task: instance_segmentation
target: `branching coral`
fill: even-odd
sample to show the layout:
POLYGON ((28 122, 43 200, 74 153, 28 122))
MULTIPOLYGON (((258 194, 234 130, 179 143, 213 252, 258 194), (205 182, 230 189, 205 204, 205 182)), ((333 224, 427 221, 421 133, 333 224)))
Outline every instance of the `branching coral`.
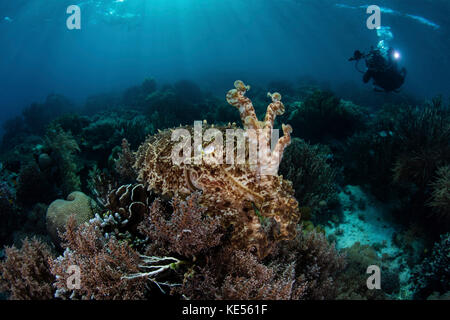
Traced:
MULTIPOLYGON (((197 190, 203 191, 199 202, 208 209, 208 213, 223 216, 224 227, 234 227, 232 239, 237 248, 248 249, 257 252, 260 257, 266 256, 270 251, 271 245, 269 239, 280 240, 294 238, 295 228, 299 218, 298 204, 294 197, 291 183, 276 174, 284 149, 290 142, 291 126, 283 126, 284 135, 277 143, 271 157, 266 153, 260 152, 259 162, 251 163, 247 157, 244 164, 218 164, 207 160, 197 165, 197 152, 187 155, 187 160, 180 164, 173 164, 172 153, 176 145, 172 138, 172 130, 165 130, 150 138, 140 146, 134 168, 139 171, 138 180, 145 184, 147 188, 160 194, 177 195, 185 197, 197 190), (266 223, 273 226, 269 231, 263 230, 266 223)), ((227 101, 239 109, 245 129, 253 129, 257 136, 249 136, 249 149, 257 143, 269 144, 275 116, 284 112, 284 106, 281 102, 281 95, 277 93, 271 94, 272 103, 268 106, 265 121, 261 122, 257 119, 252 103, 245 95, 249 87, 236 80, 235 88, 227 94, 227 101)), ((224 156, 210 141, 206 141, 199 147, 208 159, 224 156)), ((195 138, 196 133, 193 127, 183 127, 184 132, 195 138)), ((234 129, 231 125, 227 127, 217 127, 222 133, 222 140, 225 129, 234 129)), ((236 154, 237 147, 233 144, 233 154, 236 154)), ((212 126, 203 129, 202 134, 212 126)), ((266 148, 266 152, 270 152, 270 148, 266 148)))
POLYGON ((54 291, 51 285, 54 276, 50 273, 49 259, 53 258, 51 251, 48 246, 34 237, 32 240, 24 239, 21 250, 14 247, 5 248, 7 259, 0 263, 0 291, 6 291, 10 293, 10 299, 14 300, 51 299, 54 291))
POLYGON ((336 250, 333 244, 329 244, 325 236, 321 233, 314 231, 306 232, 300 229, 296 238, 280 245, 278 254, 273 257, 272 265, 276 266, 280 270, 285 270, 290 265, 294 265, 294 280, 291 299, 316 300, 335 299, 338 293, 339 288, 339 284, 336 280, 339 274, 343 271, 346 264, 345 257, 336 250))
POLYGON ((209 256, 203 266, 194 267, 191 272, 186 275, 183 285, 179 290, 186 297, 194 299, 232 299, 236 300, 263 299, 279 299, 284 300, 295 299, 332 299, 336 297, 339 285, 334 280, 345 265, 344 258, 338 254, 334 247, 328 243, 323 235, 315 232, 305 233, 300 231, 295 239, 279 243, 279 248, 270 256, 262 262, 249 252, 235 251, 230 247, 225 247, 220 251, 209 256))
POLYGON ((165 276, 164 273, 168 271, 177 269, 180 265, 184 264, 184 261, 174 257, 165 256, 161 257, 157 256, 149 256, 141 255, 142 263, 139 267, 145 271, 140 272, 124 276, 123 279, 132 280, 137 279, 141 279, 142 282, 148 280, 156 285, 160 289, 162 293, 166 293, 162 287, 164 286, 171 287, 176 287, 181 285, 177 283, 164 282, 158 278, 165 276))
POLYGON ((130 273, 139 273, 140 256, 124 242, 120 242, 112 237, 106 239, 100 231, 98 222, 94 222, 89 225, 83 225, 77 228, 75 219, 69 219, 63 238, 66 249, 63 255, 54 260, 50 261, 51 271, 56 278, 54 285, 57 289, 55 296, 60 298, 83 299, 142 299, 146 290, 144 281, 137 279, 128 279, 124 278, 130 273), (77 266, 80 271, 80 288, 69 289, 71 272, 67 272, 70 266, 77 266))
POLYGON ((276 270, 263 264, 257 260, 255 256, 248 252, 240 251, 234 251, 229 248, 224 250, 217 255, 209 259, 204 267, 196 268, 186 277, 182 287, 179 290, 184 297, 192 299, 212 299, 235 300, 288 300, 291 296, 294 279, 292 266, 286 266, 287 271, 283 274, 277 274, 276 270))
POLYGON ((176 197, 172 199, 173 212, 168 220, 159 200, 155 200, 151 207, 151 211, 146 221, 141 225, 140 229, 144 234, 148 235, 153 242, 157 242, 158 246, 164 248, 170 252, 174 252, 186 257, 193 257, 206 249, 214 247, 218 245, 222 236, 219 229, 220 222, 218 217, 212 218, 205 215, 206 209, 201 207, 199 203, 200 193, 194 193, 184 201, 176 197))

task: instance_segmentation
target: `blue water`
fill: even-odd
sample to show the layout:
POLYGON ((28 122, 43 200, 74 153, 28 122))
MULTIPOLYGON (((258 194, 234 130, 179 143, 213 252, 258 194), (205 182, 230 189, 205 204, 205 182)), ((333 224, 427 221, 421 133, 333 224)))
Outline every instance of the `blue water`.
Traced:
POLYGON ((106 0, 2 0, 0 4, 0 119, 4 120, 18 114, 33 101, 42 101, 50 93, 61 93, 80 105, 89 94, 121 90, 150 76, 161 82, 171 82, 181 79, 194 80, 203 88, 223 94, 233 81, 239 78, 255 84, 276 80, 294 80, 307 76, 328 84, 332 89, 349 82, 356 88, 362 88, 361 77, 347 61, 355 49, 367 49, 379 41, 376 31, 367 29, 365 8, 369 4, 377 4, 382 8, 382 25, 391 27, 394 38, 391 43, 402 53, 401 63, 408 69, 408 76, 403 90, 425 98, 441 93, 450 97, 450 63, 448 55, 450 51, 450 4, 447 0, 437 1, 380 1, 369 3, 365 1, 327 0, 106 0), (68 30, 66 26, 66 7, 73 4, 81 6, 82 30, 68 30))

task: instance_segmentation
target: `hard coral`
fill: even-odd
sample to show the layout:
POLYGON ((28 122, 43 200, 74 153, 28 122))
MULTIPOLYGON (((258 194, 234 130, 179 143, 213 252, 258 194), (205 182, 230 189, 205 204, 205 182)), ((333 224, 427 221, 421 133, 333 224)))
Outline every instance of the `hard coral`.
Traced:
MULTIPOLYGON (((145 184, 147 188, 164 195, 186 197, 194 191, 202 190, 200 203, 207 208, 208 213, 222 215, 226 227, 233 226, 234 230, 232 240, 237 248, 255 250, 260 258, 270 253, 270 239, 278 240, 291 239, 295 236, 295 228, 299 218, 298 204, 293 195, 292 184, 276 174, 284 149, 290 142, 291 126, 283 126, 284 135, 277 143, 270 163, 260 158, 257 164, 252 164, 247 157, 244 164, 221 164, 211 161, 204 161, 200 164, 195 164, 196 158, 189 154, 187 161, 176 165, 172 161, 172 152, 177 143, 172 140, 172 130, 165 130, 150 138, 140 146, 134 167, 139 171, 138 180, 145 184), (263 230, 268 224, 273 228, 268 232, 263 230), (269 170, 273 175, 264 175, 264 170, 269 170)), ((236 89, 230 90, 227 95, 227 101, 238 109, 245 129, 253 129, 256 133, 256 137, 249 137, 249 146, 255 145, 260 141, 269 143, 275 117, 284 112, 284 106, 281 101, 281 95, 277 93, 269 94, 273 102, 268 106, 265 121, 258 121, 251 100, 244 96, 249 87, 236 80, 235 85, 236 89)), ((209 142, 203 142, 200 147, 207 158, 224 156, 209 142)), ((193 127, 184 127, 185 132, 192 136, 196 134, 193 127)), ((231 125, 227 127, 217 127, 222 133, 222 138, 226 129, 233 129, 231 125)), ((237 152, 233 142, 233 155, 237 152)))
POLYGON ((103 231, 109 233, 113 232, 117 237, 122 234, 128 232, 136 235, 138 225, 151 213, 150 207, 152 198, 150 192, 147 191, 142 184, 127 184, 108 191, 104 199, 98 198, 98 200, 106 210, 101 217, 96 215, 97 220, 101 220, 101 224, 103 231))
POLYGON ((47 214, 46 218, 47 222, 47 230, 55 242, 59 242, 58 232, 63 232, 66 224, 71 216, 73 216, 78 226, 79 225, 90 220, 94 215, 94 210, 96 206, 93 200, 83 193, 81 192, 72 192, 67 198, 67 200, 58 199, 51 203, 47 210, 47 214))

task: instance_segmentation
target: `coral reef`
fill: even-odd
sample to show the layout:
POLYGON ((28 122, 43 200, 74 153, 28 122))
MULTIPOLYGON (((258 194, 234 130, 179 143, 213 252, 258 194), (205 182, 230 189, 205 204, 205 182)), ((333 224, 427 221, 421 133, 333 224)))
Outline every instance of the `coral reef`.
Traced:
MULTIPOLYGON (((10 238, 10 231, 14 229, 14 228, 18 226, 17 219, 14 217, 16 210, 13 203, 6 197, 2 194, 0 197, 0 218, 2 222, 0 230, 0 241, 3 243, 10 238)), ((1 189, 4 186, 0 186, 1 189)))
POLYGON ((369 101, 357 92, 351 94, 359 105, 376 107, 371 111, 337 97, 309 79, 302 79, 297 83, 281 80, 250 88, 239 80, 223 100, 204 90, 211 87, 184 80, 159 86, 150 78, 127 90, 88 97, 79 115, 65 98, 55 95, 25 110, 23 115, 7 122, 0 152, 0 245, 20 245, 0 251, 0 298, 20 299, 151 299, 155 298, 204 299, 448 299, 449 161, 449 110, 440 97, 420 107, 413 99, 379 98, 369 101), (246 145, 243 163, 229 162, 219 143, 228 141, 227 130, 236 134, 245 133, 243 142, 233 135, 231 152, 239 159, 239 146, 246 145), (367 290, 367 265, 379 265, 382 273, 382 290, 367 290), (67 286, 73 265, 81 268, 81 288, 72 289, 67 286), (257 162, 250 161, 251 148, 273 142, 272 159, 267 149, 259 150, 257 162), (184 163, 173 163, 173 150, 190 145, 193 139, 195 146, 182 150, 184 163), (268 133, 275 128, 281 128, 284 134, 278 141, 268 133), (430 253, 424 249, 442 233, 442 238, 430 253), (187 140, 171 141, 175 132, 187 134, 187 140), (267 90, 284 92, 283 104, 279 93, 267 94, 267 90), (205 120, 192 126, 180 126, 201 119, 205 120), (266 107, 267 95, 272 102, 266 107), (39 239, 27 240, 35 234, 39 239), (225 164, 215 163, 220 158, 225 164))
POLYGON ((91 152, 102 153, 109 153, 115 146, 120 145, 121 141, 125 138, 133 145, 138 145, 145 140, 146 136, 154 131, 153 127, 144 116, 135 114, 134 112, 129 112, 125 114, 112 111, 107 113, 101 113, 93 117, 93 118, 89 125, 83 128, 81 135, 83 141, 82 146, 91 152))
POLYGON ((8 120, 3 123, 2 128, 4 132, 1 143, 1 150, 4 151, 10 149, 26 140, 27 134, 26 130, 26 126, 24 122, 22 117, 18 116, 8 120))
MULTIPOLYGON (((199 165, 195 163, 196 151, 194 155, 187 155, 188 159, 179 165, 173 165, 172 160, 172 150, 176 145, 172 138, 172 130, 163 131, 147 140, 139 148, 134 168, 139 171, 138 180, 144 184, 149 189, 161 194, 186 196, 197 190, 202 190, 201 204, 207 207, 209 212, 226 217, 225 226, 234 226, 233 239, 238 248, 254 250, 262 258, 270 252, 268 237, 273 237, 278 240, 288 239, 295 236, 295 226, 299 218, 298 204, 293 195, 291 183, 276 175, 284 148, 290 143, 290 137, 291 127, 283 126, 284 137, 278 141, 274 152, 276 162, 269 165, 275 175, 260 175, 265 163, 258 163, 256 168, 245 158, 246 164, 218 164, 211 161, 204 161, 199 165), (271 220, 275 223, 269 236, 263 229, 263 222, 271 220)), ((270 133, 276 114, 281 114, 284 110, 280 95, 276 93, 271 95, 272 103, 268 106, 265 121, 261 122, 257 120, 252 103, 244 94, 249 88, 240 81, 235 82, 236 89, 231 90, 227 95, 228 102, 239 109, 243 123, 245 129, 264 129, 249 144, 255 143, 260 138, 268 143, 270 139, 270 133)), ((203 150, 212 150, 205 157, 224 157, 218 148, 216 151, 209 141, 199 146, 203 150)), ((191 136, 195 136, 194 127, 183 127, 184 132, 191 136)), ((214 127, 224 132, 227 128, 231 130, 232 125, 228 127, 214 127)))
POLYGON ((134 86, 125 90, 122 96, 122 100, 123 104, 130 106, 137 107, 141 107, 143 102, 150 95, 156 91, 157 87, 156 81, 152 78, 146 78, 140 86, 134 86))
POLYGON ((448 106, 444 104, 440 96, 418 107, 406 105, 386 105, 378 111, 369 123, 369 129, 350 137, 342 151, 338 152, 338 158, 343 162, 345 178, 349 183, 363 185, 368 188, 378 199, 391 202, 395 201, 396 208, 392 213, 400 223, 407 225, 417 224, 429 230, 430 233, 448 231, 448 224, 444 223, 446 219, 440 219, 439 209, 430 205, 439 192, 435 183, 439 179, 438 170, 448 165, 450 157, 450 115, 448 106))
POLYGON ((67 200, 58 199, 51 203, 47 210, 46 220, 47 222, 47 230, 57 244, 59 241, 58 233, 63 232, 66 224, 71 216, 76 223, 77 226, 89 221, 95 215, 96 205, 94 201, 82 192, 73 192, 68 195, 67 200))
POLYGON ((0 163, 0 175, 1 179, 0 184, 0 222, 1 220, 0 229, 0 243, 4 243, 11 238, 11 230, 14 230, 20 223, 19 219, 17 219, 17 215, 16 190, 14 186, 15 176, 10 174, 7 170, 3 170, 0 163))

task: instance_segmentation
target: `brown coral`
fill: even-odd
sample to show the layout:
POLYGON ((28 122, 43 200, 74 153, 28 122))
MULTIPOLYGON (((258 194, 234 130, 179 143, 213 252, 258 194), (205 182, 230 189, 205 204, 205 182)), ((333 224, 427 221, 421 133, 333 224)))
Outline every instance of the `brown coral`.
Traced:
MULTIPOLYGON (((214 141, 200 142, 199 149, 189 150, 186 161, 175 164, 172 160, 172 153, 177 144, 172 139, 173 130, 167 130, 149 138, 139 147, 134 168, 139 171, 138 180, 146 185, 148 189, 164 195, 178 195, 184 198, 195 191, 202 191, 200 203, 207 208, 209 214, 220 215, 226 227, 234 226, 232 240, 237 248, 255 250, 260 258, 265 257, 270 251, 272 245, 270 240, 292 239, 295 235, 295 230, 299 217, 298 203, 293 196, 292 184, 276 174, 284 149, 290 142, 291 126, 283 126, 284 136, 277 142, 271 157, 267 155, 271 148, 261 150, 261 146, 269 144, 275 116, 284 112, 284 106, 281 102, 281 95, 277 93, 268 95, 273 99, 267 110, 265 121, 258 121, 252 103, 244 94, 250 88, 239 81, 235 81, 235 88, 227 94, 227 101, 239 109, 245 129, 254 129, 255 135, 247 130, 248 146, 245 152, 245 163, 230 163, 209 161, 198 162, 198 157, 204 156, 208 159, 223 159, 225 152, 217 147, 216 142, 223 141, 227 129, 236 129, 230 125, 226 127, 216 127, 223 135, 214 137, 214 141), (248 159, 249 151, 258 144, 260 146, 258 163, 254 163, 248 159)), ((198 132, 192 127, 180 127, 188 138, 184 140, 185 146, 190 145, 191 137, 198 140, 198 132)), ((213 126, 206 125, 201 128, 201 135, 205 135, 213 126)), ((239 153, 233 137, 233 155, 239 153)))
POLYGON ((191 272, 186 274, 182 286, 176 290, 189 299, 221 299, 244 300, 266 299, 275 300, 313 300, 334 299, 338 294, 341 284, 334 280, 345 268, 345 258, 337 252, 334 245, 330 245, 323 234, 315 232, 304 232, 300 229, 295 239, 279 243, 278 249, 264 261, 260 261, 251 253, 233 249, 233 247, 224 247, 220 250, 207 256, 205 263, 194 267, 191 272))
POLYGON ((293 270, 292 266, 285 266, 285 273, 277 273, 277 270, 269 266, 262 264, 252 253, 241 251, 234 251, 230 248, 226 248, 216 256, 208 260, 204 267, 194 269, 191 274, 185 280, 182 286, 178 291, 182 293, 185 297, 192 299, 198 299, 243 300, 286 300, 290 299, 292 292, 294 280, 293 270))
POLYGON ((295 276, 294 275, 295 282, 293 283, 291 299, 298 300, 327 300, 336 298, 339 288, 339 284, 336 280, 337 276, 344 270, 346 264, 345 257, 340 254, 335 248, 334 244, 329 244, 324 234, 314 231, 305 231, 299 228, 299 231, 295 239, 286 242, 279 246, 279 250, 276 256, 273 257, 272 264, 279 270, 285 270, 286 266, 293 265, 295 276))
POLYGON ((145 282, 138 279, 126 279, 127 273, 137 273, 141 260, 139 254, 132 249, 124 242, 120 242, 113 238, 106 239, 100 231, 98 221, 87 225, 82 225, 77 228, 75 220, 71 217, 68 221, 64 235, 64 245, 66 249, 63 256, 50 261, 51 271, 56 278, 54 285, 57 289, 55 296, 59 298, 104 300, 105 299, 143 299, 145 291, 145 282), (68 272, 70 265, 79 267, 81 279, 80 288, 69 289, 67 284, 72 273, 68 272))
POLYGON ((15 300, 40 300, 51 299, 53 295, 52 283, 54 278, 50 271, 48 260, 52 258, 52 254, 49 247, 34 237, 32 240, 24 239, 21 250, 14 247, 9 247, 5 249, 7 258, 4 262, 0 263, 0 291, 6 291, 10 293, 10 299, 15 300))
POLYGON ((206 210, 199 205, 200 193, 194 193, 184 201, 176 197, 172 201, 173 212, 168 220, 165 216, 165 213, 161 206, 161 200, 155 200, 151 207, 151 212, 147 220, 142 224, 140 229, 154 241, 165 248, 170 252, 175 252, 185 257, 193 257, 204 250, 219 245, 222 235, 219 231, 219 217, 213 218, 204 215, 206 210))

